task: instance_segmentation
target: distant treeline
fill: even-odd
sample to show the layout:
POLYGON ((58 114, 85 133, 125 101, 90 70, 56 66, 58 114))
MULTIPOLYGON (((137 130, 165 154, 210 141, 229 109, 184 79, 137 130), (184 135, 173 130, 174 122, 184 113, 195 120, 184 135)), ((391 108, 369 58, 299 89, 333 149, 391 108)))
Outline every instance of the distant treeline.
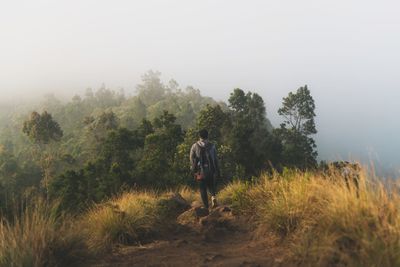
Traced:
POLYGON ((248 180, 264 171, 279 170, 284 168, 311 169, 317 166, 316 144, 311 136, 317 132, 314 121, 315 103, 306 85, 284 98, 278 113, 283 117, 283 123, 275 129, 268 120, 264 102, 260 95, 234 88, 227 103, 217 102, 209 97, 202 96, 199 90, 192 87, 182 89, 174 79, 165 85, 160 79, 160 73, 151 71, 142 76, 142 83, 137 86, 137 95, 128 98, 121 92, 103 88, 94 91, 89 89, 84 96, 75 96, 65 104, 53 96, 47 96, 44 102, 37 106, 21 107, 20 111, 4 112, 0 119, 0 207, 5 213, 23 199, 29 199, 30 195, 41 194, 50 200, 60 200, 61 210, 77 212, 93 202, 98 202, 127 188, 135 187, 142 188, 163 189, 181 185, 194 185, 189 169, 188 155, 191 146, 197 139, 198 130, 204 128, 209 130, 210 140, 216 144, 219 154, 221 169, 221 181, 226 182, 236 179, 248 180))

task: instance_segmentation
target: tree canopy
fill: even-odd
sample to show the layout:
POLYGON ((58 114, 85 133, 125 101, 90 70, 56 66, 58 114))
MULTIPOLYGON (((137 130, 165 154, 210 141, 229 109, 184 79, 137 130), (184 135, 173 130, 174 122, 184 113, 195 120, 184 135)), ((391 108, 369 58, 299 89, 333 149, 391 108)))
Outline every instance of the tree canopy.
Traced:
POLYGON ((32 112, 29 119, 23 123, 23 132, 31 138, 34 142, 39 143, 47 144, 51 141, 60 141, 63 135, 63 131, 57 122, 53 120, 52 115, 45 111, 41 114, 36 112, 32 112))
MULTIPOLYGON (((285 97, 278 112, 284 120, 279 128, 274 129, 267 116, 265 102, 259 94, 237 88, 233 90, 227 103, 216 101, 210 97, 202 96, 199 90, 190 86, 183 88, 174 80, 164 83, 159 73, 151 71, 143 75, 135 96, 126 96, 122 90, 114 91, 103 86, 97 90, 88 89, 84 95, 74 97, 65 103, 52 95, 47 95, 42 103, 19 109, 19 111, 0 114, 0 199, 4 204, 12 195, 21 197, 28 192, 39 191, 49 198, 60 201, 60 209, 77 213, 93 202, 99 202, 127 188, 162 189, 185 185, 193 186, 188 157, 191 146, 198 138, 198 131, 204 128, 209 130, 210 140, 216 145, 221 167, 221 184, 237 179, 250 179, 262 172, 289 167, 305 169, 316 167, 316 146, 312 136, 316 133, 314 101, 306 85, 285 97), (45 183, 46 191, 40 190, 45 183)), ((4 209, 6 205, 1 204, 0 209, 4 209)))

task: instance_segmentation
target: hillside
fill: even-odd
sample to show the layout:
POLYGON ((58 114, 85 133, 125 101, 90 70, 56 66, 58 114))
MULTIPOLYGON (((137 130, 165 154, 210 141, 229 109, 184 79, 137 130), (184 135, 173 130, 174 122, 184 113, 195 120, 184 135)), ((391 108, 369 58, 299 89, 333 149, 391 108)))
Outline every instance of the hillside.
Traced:
MULTIPOLYGON (((191 255, 198 254, 193 260, 194 265, 203 264, 203 257, 211 261, 221 260, 227 264, 247 264, 246 257, 259 261, 260 265, 297 262, 296 253, 269 241, 282 239, 282 232, 291 231, 294 218, 289 217, 289 226, 281 225, 281 220, 268 226, 270 197, 276 194, 280 197, 280 189, 270 192, 268 188, 295 176, 303 177, 323 174, 330 165, 322 162, 318 163, 316 146, 313 136, 317 131, 315 124, 315 103, 307 86, 302 86, 283 99, 282 107, 278 111, 284 120, 279 128, 273 128, 268 119, 264 99, 256 93, 236 88, 232 91, 227 102, 217 102, 193 87, 181 88, 176 81, 161 82, 160 73, 150 71, 143 76, 134 96, 103 87, 97 90, 88 89, 83 96, 75 96, 69 101, 62 101, 49 94, 41 104, 9 108, 0 118, 0 234, 3 241, 0 245, 0 266, 58 266, 112 264, 142 265, 139 259, 150 256, 157 263, 164 253, 191 255), (222 210, 212 211, 210 215, 192 215, 198 211, 198 202, 198 184, 194 181, 188 157, 193 144, 198 141, 200 132, 206 133, 214 145, 217 161, 213 161, 220 188, 219 199, 222 210), (285 257, 275 260, 273 254, 283 250, 285 257), (120 252, 133 261, 121 262, 120 252), (206 248, 197 254, 199 244, 204 244, 206 248), (272 254, 263 254, 264 247, 269 247, 272 254), (181 245, 176 251, 171 248, 176 242, 181 245), (142 245, 155 249, 138 250, 142 245), (259 230, 267 236, 257 234, 259 230), (139 256, 145 250, 145 256, 139 256)), ((183 259, 177 258, 175 262, 165 262, 175 266, 183 259)), ((282 206, 283 213, 292 211, 282 206)))
POLYGON ((160 73, 150 71, 143 76, 135 95, 125 95, 123 91, 110 90, 104 86, 97 90, 88 89, 83 96, 76 95, 70 101, 62 101, 51 95, 47 95, 42 103, 16 106, 12 104, 2 107, 7 111, 0 115, 0 211, 7 216, 11 215, 15 206, 20 206, 26 196, 40 195, 50 201, 60 201, 59 212, 77 215, 86 209, 89 203, 99 203, 129 188, 144 190, 163 190, 180 186, 194 186, 190 171, 188 157, 191 147, 199 138, 198 134, 201 129, 208 129, 210 141, 215 145, 218 154, 221 180, 226 184, 236 179, 249 180, 265 171, 278 170, 289 168, 305 170, 318 168, 316 145, 313 136, 317 131, 315 125, 314 101, 306 85, 283 99, 282 107, 278 112, 284 119, 279 128, 273 128, 267 116, 265 103, 262 97, 256 93, 236 88, 231 92, 227 102, 218 102, 209 97, 201 95, 199 90, 189 86, 183 89, 173 80, 167 83, 161 82, 160 73))
POLYGON ((79 217, 51 217, 53 209, 43 204, 26 208, 24 216, 12 224, 2 223, 0 234, 3 241, 0 245, 0 266, 22 266, 27 263, 31 266, 68 266, 72 264, 86 266, 186 266, 190 264, 194 266, 398 266, 400 262, 398 254, 400 234, 400 198, 398 194, 399 186, 395 183, 385 186, 362 173, 357 188, 354 183, 347 183, 339 173, 331 171, 322 173, 287 172, 283 174, 265 175, 252 182, 235 182, 225 186, 219 192, 220 207, 211 211, 210 215, 198 206, 198 193, 187 188, 164 193, 130 191, 90 208, 79 217))

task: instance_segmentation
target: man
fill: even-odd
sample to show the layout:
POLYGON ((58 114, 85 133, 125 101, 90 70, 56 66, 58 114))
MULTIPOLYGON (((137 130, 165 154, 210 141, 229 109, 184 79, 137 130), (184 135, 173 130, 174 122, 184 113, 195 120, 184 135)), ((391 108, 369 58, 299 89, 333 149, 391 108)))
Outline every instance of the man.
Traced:
POLYGON ((209 209, 208 196, 207 190, 211 193, 212 206, 213 208, 217 206, 215 183, 215 176, 219 177, 220 173, 217 156, 216 146, 208 141, 208 132, 205 128, 198 132, 200 140, 195 143, 192 147, 190 152, 190 156, 191 170, 194 174, 196 179, 199 183, 201 197, 205 208, 209 209))

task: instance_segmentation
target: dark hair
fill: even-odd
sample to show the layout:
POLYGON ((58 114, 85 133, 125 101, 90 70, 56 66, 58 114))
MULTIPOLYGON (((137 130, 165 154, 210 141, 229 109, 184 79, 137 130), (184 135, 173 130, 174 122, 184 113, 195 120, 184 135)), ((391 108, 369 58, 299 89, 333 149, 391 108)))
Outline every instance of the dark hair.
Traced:
POLYGON ((199 131, 199 137, 203 139, 208 139, 208 131, 205 129, 203 129, 199 131))

